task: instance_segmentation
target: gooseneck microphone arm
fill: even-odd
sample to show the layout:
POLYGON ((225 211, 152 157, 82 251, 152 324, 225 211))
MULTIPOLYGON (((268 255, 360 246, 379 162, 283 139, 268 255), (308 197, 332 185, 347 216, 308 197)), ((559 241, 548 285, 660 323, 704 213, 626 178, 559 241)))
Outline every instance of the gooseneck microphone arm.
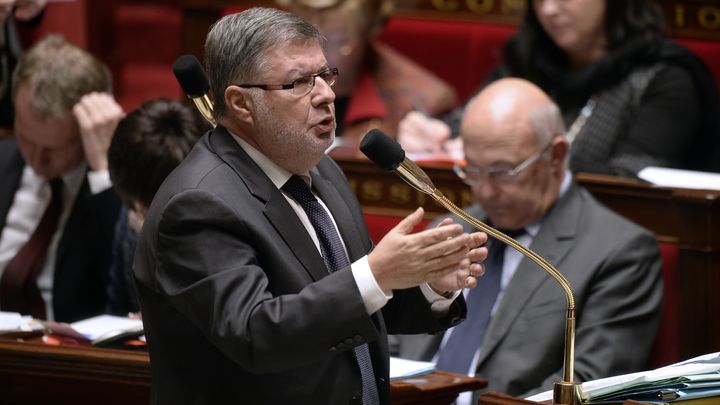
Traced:
POLYGON ((534 262, 552 276, 561 286, 566 296, 567 304, 567 312, 565 332, 565 345, 563 381, 556 383, 554 387, 553 404, 577 405, 581 403, 580 384, 573 381, 574 371, 575 317, 575 303, 574 296, 569 283, 565 277, 546 260, 533 251, 525 247, 512 238, 469 215, 449 200, 437 189, 424 171, 412 161, 405 157, 405 153, 399 144, 377 129, 372 129, 362 140, 360 146, 361 151, 377 165, 384 169, 396 172, 401 178, 418 191, 429 195, 440 205, 470 224, 513 248, 534 262))
POLYGON ((209 83, 206 75, 200 63, 194 55, 187 54, 179 57, 173 65, 173 71, 178 81, 187 97, 192 99, 197 108, 203 116, 214 128, 218 125, 214 114, 214 108, 212 102, 207 94, 209 90, 209 83))

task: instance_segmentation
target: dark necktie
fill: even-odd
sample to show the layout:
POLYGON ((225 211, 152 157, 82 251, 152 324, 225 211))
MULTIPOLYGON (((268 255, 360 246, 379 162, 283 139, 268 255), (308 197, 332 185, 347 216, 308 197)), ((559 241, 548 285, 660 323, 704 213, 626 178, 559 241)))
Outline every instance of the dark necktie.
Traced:
MULTIPOLYGON (((302 206, 315 230, 318 237, 322 256, 330 273, 348 267, 350 263, 339 235, 329 215, 311 192, 305 181, 297 175, 293 175, 282 188, 297 202, 302 206)), ((362 396, 364 405, 372 405, 379 404, 379 397, 370 355, 367 343, 354 348, 354 352, 360 368, 362 381, 362 396)))
POLYGON ((49 182, 52 193, 51 199, 36 229, 24 246, 20 249, 12 260, 7 265, 0 281, 0 307, 5 311, 14 311, 40 319, 45 319, 45 305, 36 282, 42 268, 49 244, 56 230, 62 207, 62 180, 56 179, 49 182))
MULTIPOLYGON (((439 354, 436 368, 447 371, 464 374, 468 374, 471 362, 482 342, 491 318, 491 312, 500 290, 504 256, 506 245, 496 239, 492 239, 488 247, 489 251, 488 256, 485 261, 486 269, 485 275, 479 278, 477 287, 469 291, 466 297, 468 312, 466 320, 454 328, 439 354)), ((525 233, 524 230, 517 231, 503 232, 514 238, 525 233)))

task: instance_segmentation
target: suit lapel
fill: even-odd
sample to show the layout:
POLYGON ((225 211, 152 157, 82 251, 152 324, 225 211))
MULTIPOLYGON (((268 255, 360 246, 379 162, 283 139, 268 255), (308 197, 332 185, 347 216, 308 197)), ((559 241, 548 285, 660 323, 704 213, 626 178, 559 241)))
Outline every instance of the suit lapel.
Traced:
MULTIPOLYGON (((523 258, 511 280, 504 292, 502 299, 492 319, 485 339, 483 343, 478 365, 482 364, 491 354, 507 333, 519 315, 524 310, 543 283, 548 282, 556 283, 549 274, 528 258, 523 258)), ((553 206, 544 220, 538 233, 531 244, 530 248, 548 261, 554 268, 559 268, 562 261, 574 244, 580 215, 582 215, 582 202, 576 185, 572 182, 570 187, 558 202, 553 206)))
POLYGON ((219 127, 210 134, 209 141, 209 147, 237 173, 241 181, 245 184, 252 195, 265 203, 264 215, 281 236, 283 241, 301 263, 309 275, 314 280, 318 280, 328 275, 326 266, 316 246, 297 216, 285 198, 265 174, 245 152, 223 127, 219 127))

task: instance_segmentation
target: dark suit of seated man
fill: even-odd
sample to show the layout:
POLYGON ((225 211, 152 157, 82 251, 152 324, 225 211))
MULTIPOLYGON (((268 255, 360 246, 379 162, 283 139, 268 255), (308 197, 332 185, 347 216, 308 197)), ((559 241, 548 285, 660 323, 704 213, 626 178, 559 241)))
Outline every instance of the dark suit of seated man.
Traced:
POLYGON ((0 140, 0 309, 69 323, 102 313, 106 303, 105 287, 110 260, 114 225, 119 208, 119 201, 112 190, 107 169, 107 149, 115 127, 123 112, 111 95, 111 75, 107 68, 90 54, 55 35, 41 41, 22 56, 13 76, 13 98, 15 106, 14 137, 0 140))
POLYGON ((205 53, 219 127, 203 136, 183 162, 170 174, 153 199, 140 235, 134 268, 153 373, 152 399, 155 404, 390 404, 386 332, 420 333, 440 331, 459 322, 465 313, 460 289, 474 285, 487 249, 478 247, 487 238, 482 233, 462 234, 460 225, 450 223, 416 234, 409 233, 422 217, 421 208, 406 218, 373 248, 358 203, 338 165, 323 153, 334 142, 334 92, 337 71, 327 64, 317 29, 302 18, 273 9, 254 8, 225 17, 214 24, 206 41, 205 53))
MULTIPOLYGON (((660 320, 662 292, 659 248, 653 235, 601 205, 585 190, 574 182, 567 168, 568 143, 558 108, 538 87, 522 79, 502 79, 487 87, 469 103, 462 121, 462 134, 467 165, 455 170, 470 187, 478 203, 467 210, 470 214, 510 233, 518 231, 517 240, 549 261, 567 278, 574 292, 577 308, 575 380, 584 381, 641 370, 646 366, 660 320)), ((553 383, 562 379, 566 300, 561 288, 546 272, 509 247, 496 261, 493 253, 504 249, 490 240, 486 273, 476 289, 467 294, 469 320, 442 336, 398 336, 400 357, 428 360, 436 359, 438 368, 476 375, 490 380, 487 389, 517 395, 552 389, 553 383), (486 291, 485 300, 493 289, 483 283, 496 279, 493 298, 475 305, 474 293, 486 291), (478 320, 474 330, 465 329, 484 308, 487 318, 478 320), (453 352, 467 335, 470 340, 461 353, 453 352), (484 333, 471 335, 484 327, 484 333)))

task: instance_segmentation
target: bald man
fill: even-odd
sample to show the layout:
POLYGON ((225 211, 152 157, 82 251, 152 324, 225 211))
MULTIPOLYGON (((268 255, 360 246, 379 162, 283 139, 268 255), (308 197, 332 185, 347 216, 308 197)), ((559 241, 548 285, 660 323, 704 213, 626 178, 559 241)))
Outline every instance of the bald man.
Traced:
MULTIPOLYGON (((472 215, 510 233, 520 230, 519 242, 543 256, 568 279, 575 294, 577 309, 575 380, 584 381, 645 369, 660 320, 662 295, 661 264, 657 242, 651 233, 602 206, 585 190, 574 182, 567 168, 568 142, 558 108, 538 87, 522 79, 502 79, 488 86, 467 105, 461 126, 467 165, 455 171, 471 188, 477 204, 465 209, 472 215)), ((503 250, 501 265, 492 267, 490 257, 498 246, 490 241, 486 273, 480 280, 491 279, 492 272, 499 272, 499 294, 485 306, 490 316, 485 333, 465 347, 466 373, 489 379, 488 390, 522 396, 552 388, 553 383, 562 379, 566 298, 558 284, 541 269, 511 248, 503 250)), ((458 345, 453 343, 462 333, 458 326, 439 336, 399 336, 399 356, 436 361, 441 369, 458 345)), ((472 312, 481 313, 483 308, 473 306, 467 292, 469 325, 472 312)))

